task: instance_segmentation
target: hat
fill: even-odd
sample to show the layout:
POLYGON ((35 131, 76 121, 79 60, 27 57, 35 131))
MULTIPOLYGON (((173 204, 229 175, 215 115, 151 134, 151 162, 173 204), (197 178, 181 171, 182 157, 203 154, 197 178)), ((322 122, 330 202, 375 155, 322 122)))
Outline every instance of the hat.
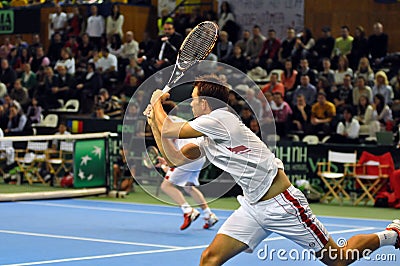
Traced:
POLYGON ((251 79, 256 80, 265 79, 267 76, 267 71, 264 69, 260 67, 256 67, 248 72, 247 74, 251 79))

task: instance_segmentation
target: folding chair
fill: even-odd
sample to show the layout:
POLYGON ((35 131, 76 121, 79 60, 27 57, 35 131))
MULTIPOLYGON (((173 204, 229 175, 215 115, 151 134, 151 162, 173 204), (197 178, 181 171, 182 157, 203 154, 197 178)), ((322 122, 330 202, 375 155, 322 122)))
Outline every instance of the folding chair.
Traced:
POLYGON ((65 141, 61 141, 59 150, 53 151, 49 151, 48 154, 48 158, 47 162, 46 162, 51 174, 53 174, 57 178, 60 173, 63 169, 64 173, 66 173, 71 171, 73 163, 73 142, 65 141))
POLYGON ((349 167, 356 164, 357 156, 357 152, 351 153, 336 152, 328 150, 328 162, 321 162, 317 163, 317 174, 321 179, 327 188, 328 190, 321 199, 321 202, 327 201, 330 202, 335 199, 342 203, 342 197, 344 196, 345 198, 350 200, 350 196, 345 190, 343 183, 346 176, 351 174, 349 167), (344 168, 343 172, 336 173, 331 171, 332 168, 332 164, 341 164, 344 168))
POLYGON ((4 167, 4 165, 9 165, 13 163, 14 161, 15 156, 15 152, 13 147, 13 143, 10 141, 1 141, 0 144, 0 166, 1 164, 0 170, 0 174, 4 176, 5 173, 3 169, 4 167))
POLYGON ((374 202, 376 194, 388 184, 390 175, 394 170, 394 165, 393 160, 390 153, 387 153, 380 156, 373 155, 363 151, 359 161, 356 166, 353 177, 355 177, 356 185, 360 187, 363 192, 355 198, 354 205, 359 205, 363 200, 365 205, 370 201, 374 202))
POLYGON ((319 139, 318 136, 314 135, 306 135, 302 140, 302 142, 305 142, 310 145, 317 145, 319 143, 319 139))
POLYGON ((20 168, 20 170, 25 178, 26 178, 29 184, 31 184, 39 182, 45 184, 46 182, 40 174, 40 170, 44 163, 46 164, 47 157, 48 141, 41 142, 37 142, 29 141, 25 150, 16 150, 16 156, 15 160, 20 168), (20 155, 23 154, 23 156, 20 155))

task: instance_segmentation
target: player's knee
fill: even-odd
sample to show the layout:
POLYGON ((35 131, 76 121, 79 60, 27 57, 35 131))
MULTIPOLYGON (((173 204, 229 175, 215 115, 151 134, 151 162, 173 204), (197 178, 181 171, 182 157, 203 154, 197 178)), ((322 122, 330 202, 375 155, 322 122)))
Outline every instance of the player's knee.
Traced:
POLYGON ((163 180, 163 182, 161 184, 161 190, 165 192, 165 190, 167 190, 169 186, 170 188, 171 184, 169 181, 165 180, 163 180))
POLYGON ((208 248, 202 252, 201 259, 201 263, 199 264, 204 266, 207 265, 221 265, 220 261, 221 261, 219 256, 218 253, 208 248))

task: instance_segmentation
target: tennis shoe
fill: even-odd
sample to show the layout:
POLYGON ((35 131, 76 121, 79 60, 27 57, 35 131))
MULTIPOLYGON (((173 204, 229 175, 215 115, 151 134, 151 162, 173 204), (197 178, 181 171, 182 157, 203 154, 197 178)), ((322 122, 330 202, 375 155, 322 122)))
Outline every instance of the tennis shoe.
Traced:
POLYGON ((215 225, 219 220, 219 218, 213 213, 212 212, 208 218, 204 218, 205 222, 204 226, 203 227, 204 229, 208 229, 215 225))
POLYGON ((192 222, 196 220, 200 215, 200 212, 195 209, 191 209, 193 210, 189 213, 185 213, 184 216, 184 221, 180 228, 182 230, 184 230, 190 226, 192 222))
POLYGON ((398 219, 394 219, 392 223, 387 226, 386 230, 392 230, 396 232, 397 232, 398 235, 397 240, 395 244, 395 248, 398 249, 400 249, 400 220, 398 219))

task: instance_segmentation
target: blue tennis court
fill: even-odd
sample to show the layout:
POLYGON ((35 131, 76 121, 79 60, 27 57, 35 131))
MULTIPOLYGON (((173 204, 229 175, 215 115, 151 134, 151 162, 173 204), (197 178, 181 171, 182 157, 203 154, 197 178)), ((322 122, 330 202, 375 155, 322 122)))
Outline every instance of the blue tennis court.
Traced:
MULTIPOLYGON (((232 211, 216 210, 216 214, 222 219, 211 231, 202 229, 203 223, 200 218, 184 231, 180 231, 179 227, 182 221, 182 215, 179 208, 166 206, 87 200, 68 199, 64 200, 0 203, 0 218, 0 265, 43 265, 47 264, 72 265, 163 265, 167 266, 198 265, 201 253, 214 237, 218 229, 232 211)), ((272 235, 257 247, 253 254, 242 253, 224 265, 292 265, 299 264, 302 249, 295 244, 277 235, 272 235), (279 258, 276 251, 272 258, 265 255, 283 248, 289 252, 279 258), (300 256, 295 255, 296 249, 300 256)), ((318 217, 324 222, 334 239, 347 238, 356 233, 369 233, 382 230, 390 221, 323 217, 318 217)), ((400 252, 391 247, 384 247, 371 255, 369 260, 362 259, 354 265, 398 265, 400 252)), ((321 265, 320 261, 303 261, 309 265, 321 265)))

